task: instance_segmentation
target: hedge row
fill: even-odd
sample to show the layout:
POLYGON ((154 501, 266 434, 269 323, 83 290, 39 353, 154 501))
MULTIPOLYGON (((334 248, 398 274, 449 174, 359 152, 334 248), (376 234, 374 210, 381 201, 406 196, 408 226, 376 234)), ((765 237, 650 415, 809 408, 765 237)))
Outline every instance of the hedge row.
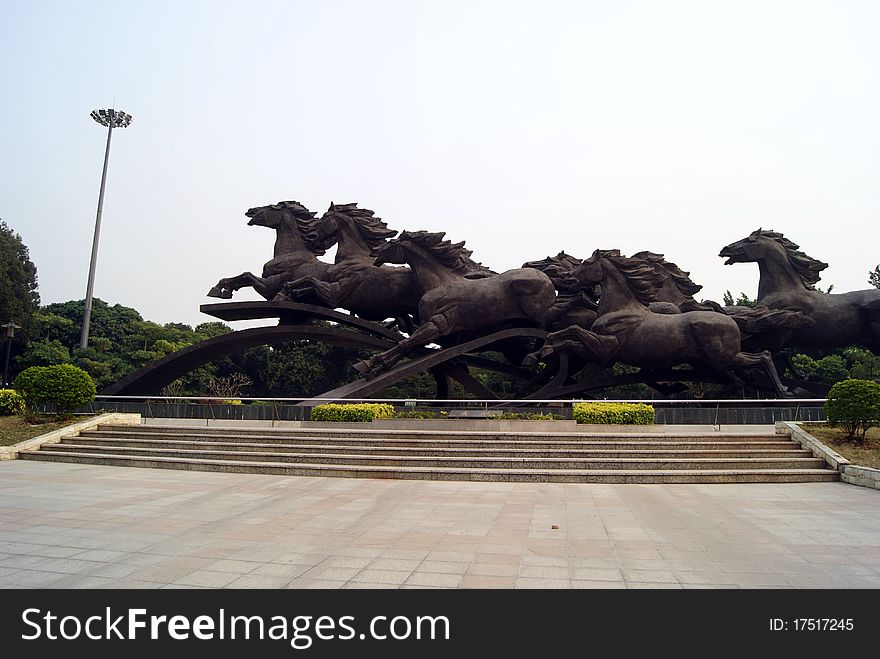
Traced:
POLYGON ((580 424, 649 425, 654 424, 654 409, 651 405, 639 403, 582 402, 573 405, 573 418, 580 424))
POLYGON ((360 404, 325 404, 314 407, 311 411, 311 420, 329 422, 369 422, 375 419, 385 419, 394 417, 394 410, 393 405, 381 403, 362 403, 360 404))

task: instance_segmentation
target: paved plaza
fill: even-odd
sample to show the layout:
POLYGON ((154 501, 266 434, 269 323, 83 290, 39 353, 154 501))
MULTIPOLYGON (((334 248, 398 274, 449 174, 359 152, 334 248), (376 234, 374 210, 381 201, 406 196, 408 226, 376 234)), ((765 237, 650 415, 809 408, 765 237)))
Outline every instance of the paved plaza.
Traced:
POLYGON ((704 485, 622 485, 440 482, 262 476, 15 461, 0 462, 0 588, 125 588, 880 588, 880 491, 839 483, 704 485))

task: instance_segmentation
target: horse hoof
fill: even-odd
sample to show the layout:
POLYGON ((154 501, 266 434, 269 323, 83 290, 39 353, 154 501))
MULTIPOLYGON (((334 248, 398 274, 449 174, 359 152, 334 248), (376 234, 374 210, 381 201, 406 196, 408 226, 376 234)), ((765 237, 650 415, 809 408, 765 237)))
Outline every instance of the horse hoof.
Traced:
POLYGON ((221 288, 216 286, 211 288, 207 294, 208 297, 223 298, 223 292, 221 288))
POLYGON ((536 366, 538 362, 538 359, 535 353, 529 353, 523 358, 522 362, 522 366, 528 368, 532 368, 536 366))
POLYGON ((371 369, 369 363, 366 361, 361 361, 354 364, 353 367, 354 369, 363 375, 368 375, 371 369))

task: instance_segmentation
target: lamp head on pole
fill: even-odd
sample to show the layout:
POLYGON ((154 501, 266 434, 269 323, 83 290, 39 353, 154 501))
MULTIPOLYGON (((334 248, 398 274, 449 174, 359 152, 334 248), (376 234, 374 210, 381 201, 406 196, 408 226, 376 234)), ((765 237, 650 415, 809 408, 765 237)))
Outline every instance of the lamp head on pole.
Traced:
POLYGON ((16 329, 20 329, 22 327, 13 321, 10 321, 5 324, 0 326, 1 327, 6 329, 6 334, 7 338, 14 338, 14 333, 16 329))
POLYGON ((112 128, 124 128, 129 126, 132 120, 132 116, 124 112, 112 108, 108 109, 97 109, 92 111, 90 115, 95 121, 103 126, 108 127, 112 124, 112 128))

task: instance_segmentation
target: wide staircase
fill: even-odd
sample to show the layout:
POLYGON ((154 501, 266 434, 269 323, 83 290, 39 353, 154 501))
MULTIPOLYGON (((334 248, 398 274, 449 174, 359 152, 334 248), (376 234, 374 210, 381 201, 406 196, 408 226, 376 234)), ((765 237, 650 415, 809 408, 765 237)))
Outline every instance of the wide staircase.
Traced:
POLYGON ((301 428, 272 429, 156 426, 102 426, 19 455, 21 459, 137 467, 282 475, 470 481, 605 483, 719 483, 837 481, 840 474, 785 435, 713 432, 643 433, 434 431, 301 428))

